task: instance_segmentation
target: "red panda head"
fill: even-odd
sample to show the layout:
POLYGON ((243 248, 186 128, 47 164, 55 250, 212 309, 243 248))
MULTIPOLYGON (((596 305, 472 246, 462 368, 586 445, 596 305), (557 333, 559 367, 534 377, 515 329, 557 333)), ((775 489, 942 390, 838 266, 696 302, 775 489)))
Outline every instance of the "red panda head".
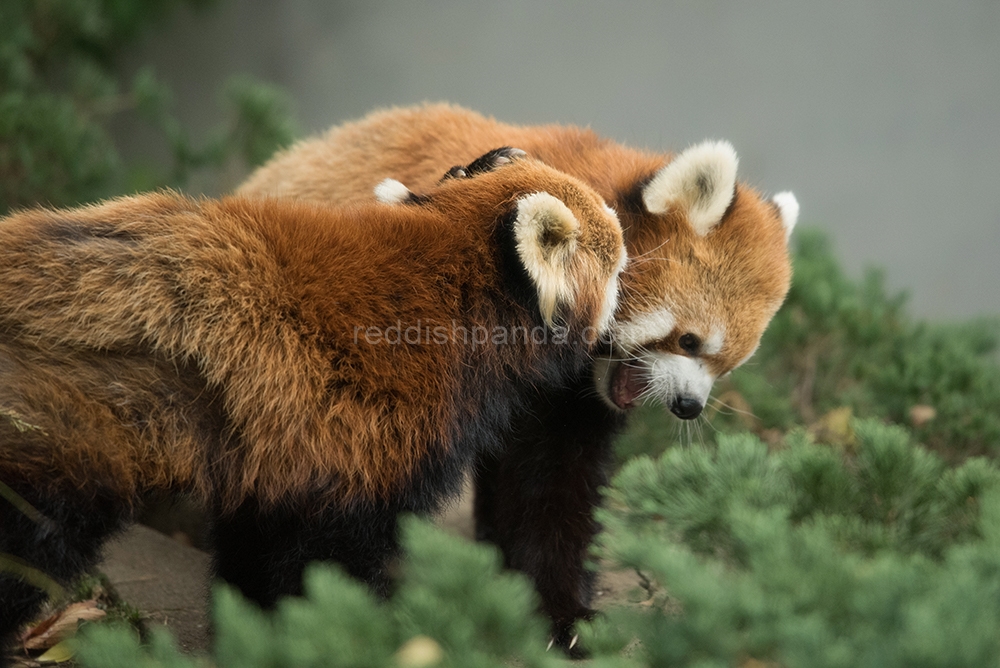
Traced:
POLYGON ((448 178, 425 195, 414 195, 400 182, 390 179, 381 182, 375 189, 376 198, 385 203, 421 202, 431 199, 435 208, 455 220, 483 220, 500 223, 519 264, 532 287, 540 317, 549 328, 563 327, 592 344, 608 333, 617 304, 620 274, 627 260, 621 227, 616 214, 595 191, 580 181, 532 159, 523 158, 524 152, 514 150, 513 157, 468 177, 475 179, 475 188, 469 187, 467 178, 448 178))
POLYGON ((689 419, 700 415, 715 379, 743 363, 755 351, 761 335, 788 292, 791 273, 786 241, 797 219, 798 205, 792 193, 782 193, 766 201, 750 188, 736 182, 737 156, 729 142, 706 142, 683 151, 640 186, 627 202, 619 204, 632 256, 622 278, 622 295, 612 331, 612 353, 598 360, 594 373, 598 392, 609 405, 624 411, 645 398, 661 401, 679 417, 689 419))

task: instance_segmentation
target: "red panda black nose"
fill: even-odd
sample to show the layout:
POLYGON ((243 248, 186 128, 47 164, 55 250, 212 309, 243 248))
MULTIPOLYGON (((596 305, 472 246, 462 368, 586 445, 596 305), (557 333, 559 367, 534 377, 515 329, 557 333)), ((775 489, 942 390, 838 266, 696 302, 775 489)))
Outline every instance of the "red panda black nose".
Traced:
POLYGON ((686 420, 697 418, 703 409, 703 405, 698 400, 686 397, 680 397, 675 399, 670 408, 671 412, 679 418, 686 420))

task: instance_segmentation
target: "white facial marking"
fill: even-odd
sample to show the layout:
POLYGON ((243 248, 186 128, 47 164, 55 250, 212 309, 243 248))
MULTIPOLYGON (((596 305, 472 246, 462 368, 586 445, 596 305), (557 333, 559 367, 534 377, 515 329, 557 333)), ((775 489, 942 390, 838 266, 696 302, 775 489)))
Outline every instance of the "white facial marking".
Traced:
POLYGON ((682 397, 698 400, 704 407, 715 379, 700 360, 684 356, 667 353, 655 353, 650 356, 648 377, 649 383, 648 396, 669 407, 677 399, 682 397))
POLYGON ((404 202, 410 197, 411 193, 405 185, 395 179, 387 178, 374 187, 374 195, 377 201, 388 204, 398 204, 404 202))
POLYGON ((781 212, 782 221, 786 231, 786 238, 790 235, 796 224, 799 215, 800 209, 799 203, 793 193, 789 191, 785 191, 777 194, 772 197, 772 201, 776 204, 781 212))
POLYGON ((615 311, 617 307, 620 284, 619 285, 620 275, 626 264, 628 259, 627 252, 623 244, 621 251, 621 256, 618 264, 613 274, 606 287, 605 296, 599 316, 597 326, 599 334, 604 334, 610 328, 615 311))
POLYGON ((712 327, 710 335, 704 340, 701 349, 701 354, 706 355, 716 355, 721 351, 724 343, 725 330, 724 326, 712 327))
POLYGON ((647 382, 647 388, 640 398, 656 401, 669 408, 680 398, 695 400, 703 406, 707 403, 715 378, 700 360, 681 355, 655 352, 642 355, 624 362, 607 357, 595 357, 593 368, 593 382, 600 398, 611 409, 620 410, 611 398, 611 380, 621 363, 644 368, 647 382))
POLYGON ((670 311, 665 308, 641 314, 628 321, 617 323, 615 330, 615 343, 626 350, 632 351, 644 344, 664 338, 673 330, 676 324, 676 320, 670 311))

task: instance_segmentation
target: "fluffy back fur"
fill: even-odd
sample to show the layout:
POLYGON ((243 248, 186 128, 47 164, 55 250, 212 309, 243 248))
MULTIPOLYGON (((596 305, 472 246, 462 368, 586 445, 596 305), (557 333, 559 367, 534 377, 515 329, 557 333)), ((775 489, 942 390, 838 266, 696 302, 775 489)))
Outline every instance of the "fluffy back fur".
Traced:
POLYGON ((123 500, 153 488, 190 489, 231 508, 250 496, 265 504, 389 498, 403 489, 431 463, 475 455, 462 449, 486 447, 527 389, 556 382, 583 367, 607 313, 608 293, 615 293, 623 249, 620 227, 599 196, 576 180, 530 159, 469 179, 449 179, 412 203, 337 208, 278 199, 193 200, 171 193, 136 196, 72 210, 29 210, 0 220, 0 412, 32 426, 24 432, 10 419, 0 419, 0 480, 29 482, 43 488, 99 489, 123 500), (555 343, 538 307, 540 295, 549 319, 562 327, 563 340, 555 343), (558 285, 554 302, 547 303, 551 287, 539 282, 540 265, 558 285), (551 220, 566 226, 553 234, 551 220))
POLYGON ((713 379, 739 365, 753 353, 763 332, 787 292, 791 274, 786 240, 797 219, 798 205, 792 193, 782 193, 769 200, 736 179, 737 156, 729 142, 705 142, 674 156, 633 149, 602 138, 587 129, 562 126, 513 126, 452 105, 432 104, 374 112, 361 120, 336 127, 324 135, 298 143, 255 172, 238 191, 247 194, 275 194, 340 202, 371 201, 373 188, 386 172, 419 189, 428 187, 452 161, 470 159, 492 145, 506 144, 521 147, 533 156, 588 183, 611 204, 621 219, 630 261, 623 274, 621 299, 614 326, 616 348, 596 369, 596 389, 612 408, 625 409, 644 396, 655 396, 670 406, 684 397, 703 406, 713 379))

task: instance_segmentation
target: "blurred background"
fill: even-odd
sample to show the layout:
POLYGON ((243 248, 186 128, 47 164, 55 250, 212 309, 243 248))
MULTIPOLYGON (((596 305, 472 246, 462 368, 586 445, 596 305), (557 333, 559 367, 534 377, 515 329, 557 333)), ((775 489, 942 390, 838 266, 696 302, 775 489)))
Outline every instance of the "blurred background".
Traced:
POLYGON ((913 314, 945 322, 1000 313, 1000 205, 1000 4, 995 0, 905 0, 822 2, 720 0, 610 3, 593 0, 423 0, 3 0, 0 4, 0 211, 41 201, 61 205, 165 185, 214 194, 229 190, 277 147, 381 107, 446 99, 513 123, 579 123, 622 142, 659 151, 679 150, 707 138, 729 138, 741 156, 741 178, 767 192, 792 189, 802 204, 802 223, 823 227, 847 273, 857 278, 866 266, 884 267, 890 292, 906 289, 913 314))
MULTIPOLYGON (((174 95, 177 116, 196 138, 210 131, 219 118, 219 89, 231 75, 245 73, 281 87, 289 97, 299 136, 311 134, 379 107, 439 99, 456 102, 512 123, 580 123, 619 141, 656 150, 678 150, 706 138, 729 138, 741 155, 741 177, 764 191, 794 190, 802 206, 802 223, 827 229, 837 256, 851 276, 871 265, 885 267, 889 289, 907 289, 914 314, 944 321, 1000 312, 1000 4, 994 0, 797 2, 791 0, 609 3, 592 0, 519 1, 219 0, 208 5, 183 3, 117 57, 116 66, 126 78, 149 64, 174 95)), ((112 129, 126 156, 137 160, 165 154, 162 138, 123 118, 112 129)), ((243 173, 231 170, 222 181, 198 183, 196 187, 219 190, 238 182, 243 173)))

